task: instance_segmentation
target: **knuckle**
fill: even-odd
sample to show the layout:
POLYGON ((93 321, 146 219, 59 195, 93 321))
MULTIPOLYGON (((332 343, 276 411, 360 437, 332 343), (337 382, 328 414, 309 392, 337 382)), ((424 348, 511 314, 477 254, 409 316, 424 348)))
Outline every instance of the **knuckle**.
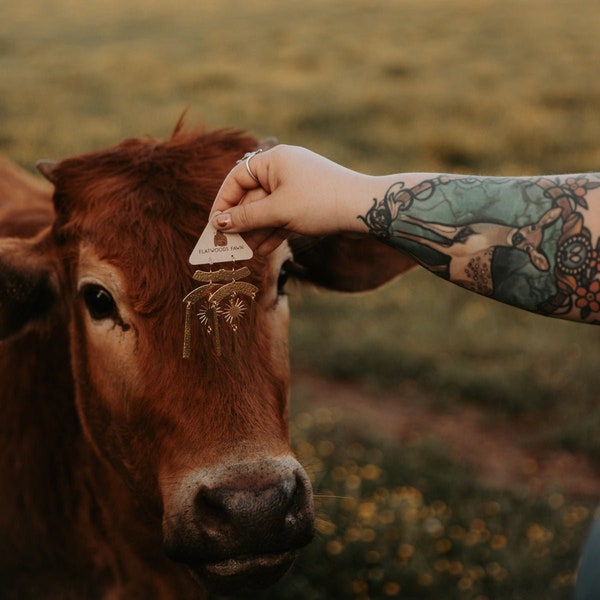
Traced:
POLYGON ((237 225, 244 228, 250 225, 251 221, 247 205, 242 204, 238 207, 237 216, 237 225))

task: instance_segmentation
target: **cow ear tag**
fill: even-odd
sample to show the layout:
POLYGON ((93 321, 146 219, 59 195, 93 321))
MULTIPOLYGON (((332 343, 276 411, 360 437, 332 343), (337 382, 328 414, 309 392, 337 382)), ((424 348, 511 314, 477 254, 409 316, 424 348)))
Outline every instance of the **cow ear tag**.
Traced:
POLYGON ((191 349, 191 341, 194 307, 198 311, 195 316, 208 335, 212 336, 215 354, 221 357, 222 351, 220 324, 223 320, 232 331, 234 351, 237 355, 237 336, 239 325, 248 312, 251 331, 254 323, 254 312, 255 300, 258 288, 252 284, 240 280, 250 276, 250 270, 246 267, 236 268, 236 262, 251 259, 254 253, 239 234, 229 234, 219 231, 209 221, 190 256, 189 261, 192 265, 209 265, 209 270, 196 270, 193 279, 204 284, 187 294, 183 301, 186 306, 183 352, 183 358, 189 358, 191 349), (222 262, 232 262, 231 269, 213 270, 213 265, 222 262))

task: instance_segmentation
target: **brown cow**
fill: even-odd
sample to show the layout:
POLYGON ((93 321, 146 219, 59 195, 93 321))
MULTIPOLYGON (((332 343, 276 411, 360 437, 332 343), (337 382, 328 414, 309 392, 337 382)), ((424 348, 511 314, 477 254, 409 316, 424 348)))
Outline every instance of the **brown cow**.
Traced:
POLYGON ((294 258, 286 245, 266 259, 253 259, 249 264, 258 293, 254 334, 240 326, 240 352, 235 357, 224 331, 220 358, 204 335, 194 335, 190 360, 181 359, 184 313, 182 299, 195 285, 187 258, 205 224, 209 207, 226 172, 257 141, 238 132, 182 132, 179 127, 169 140, 132 139, 106 150, 68 159, 41 168, 56 187, 53 202, 24 176, 15 178, 31 189, 29 220, 16 199, 12 213, 6 201, 0 246, 0 347, 0 582, 4 598, 203 598, 202 583, 221 591, 268 585, 281 576, 292 562, 296 550, 309 542, 313 533, 312 494, 307 476, 290 451, 288 436, 289 371, 287 343, 288 309, 281 272, 301 270, 301 276, 335 288, 358 289, 371 288, 412 265, 411 261, 373 241, 326 240, 294 258), (362 277, 360 261, 369 261, 369 251, 390 255, 381 273, 369 265, 362 277))

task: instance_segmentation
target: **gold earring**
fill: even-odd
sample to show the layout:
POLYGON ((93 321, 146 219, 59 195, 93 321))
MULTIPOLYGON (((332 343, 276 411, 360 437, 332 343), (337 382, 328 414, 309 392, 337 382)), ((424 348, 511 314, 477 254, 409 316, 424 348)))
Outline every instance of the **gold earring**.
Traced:
POLYGON ((206 299, 205 303, 201 306, 197 316, 209 335, 213 336, 214 351, 217 356, 221 356, 222 352, 219 324, 221 317, 232 331, 234 338, 234 347, 237 347, 237 334, 240 323, 248 311, 250 319, 251 333, 253 332, 255 313, 255 303, 258 287, 250 283, 238 280, 250 276, 250 271, 247 267, 235 268, 235 261, 231 270, 221 269, 215 272, 198 270, 193 275, 194 280, 206 283, 187 294, 183 301, 186 305, 183 358, 189 358, 191 350, 192 308, 199 301, 206 299), (227 301, 223 307, 223 301, 227 301))

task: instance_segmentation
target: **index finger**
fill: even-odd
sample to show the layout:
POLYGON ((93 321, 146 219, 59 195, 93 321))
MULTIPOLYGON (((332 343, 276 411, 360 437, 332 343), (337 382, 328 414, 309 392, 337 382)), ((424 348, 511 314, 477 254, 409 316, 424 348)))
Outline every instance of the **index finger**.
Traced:
POLYGON ((211 216, 218 211, 223 211, 239 204, 248 191, 261 187, 260 182, 252 177, 247 166, 247 158, 238 162, 229 173, 224 180, 217 194, 211 210, 211 216))

